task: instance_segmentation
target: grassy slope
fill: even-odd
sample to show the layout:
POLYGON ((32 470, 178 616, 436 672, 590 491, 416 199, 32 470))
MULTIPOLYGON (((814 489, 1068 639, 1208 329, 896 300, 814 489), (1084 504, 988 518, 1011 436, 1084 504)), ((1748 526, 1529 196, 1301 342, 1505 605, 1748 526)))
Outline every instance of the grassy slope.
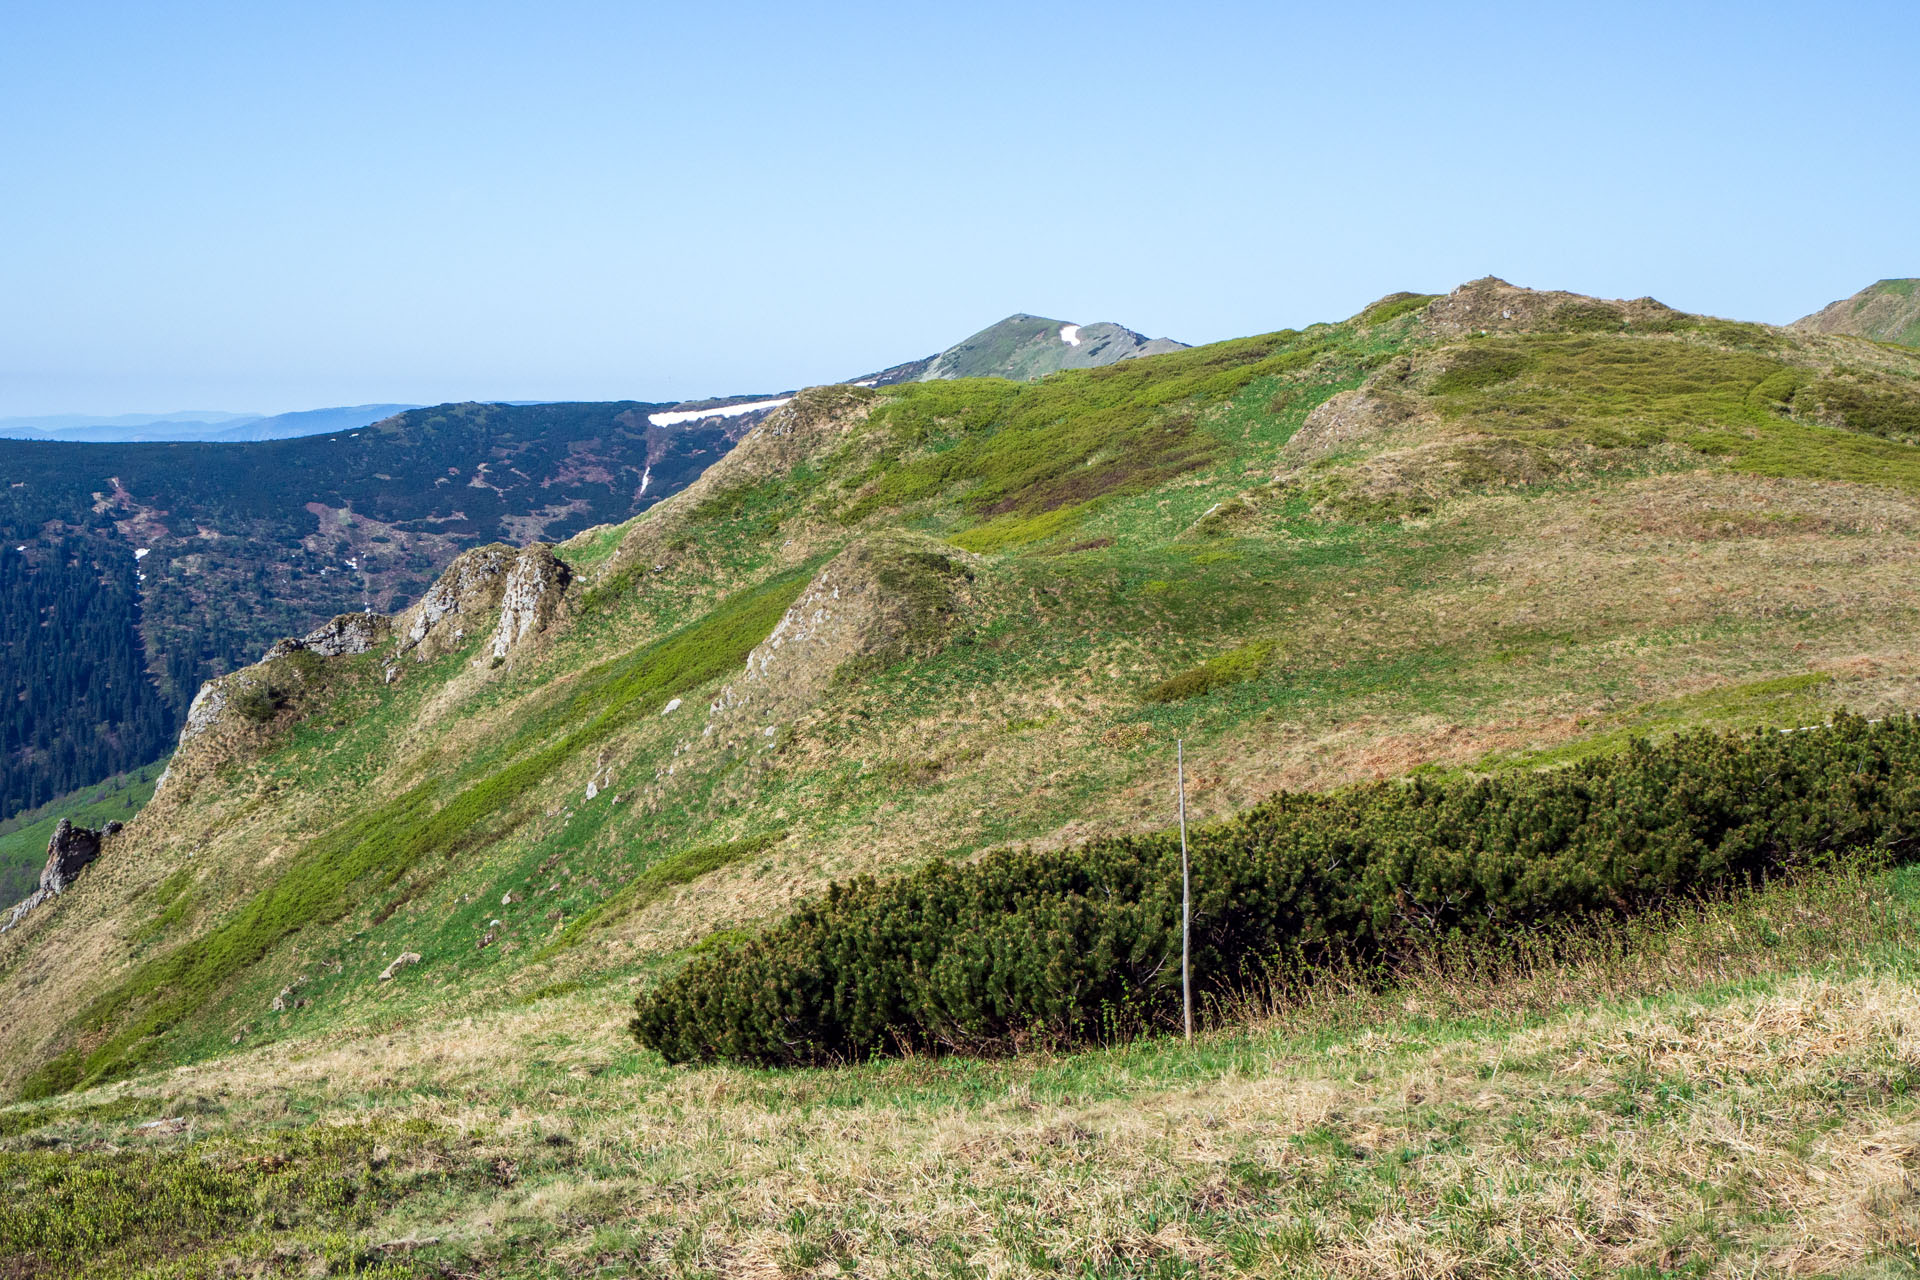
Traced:
POLYGON ((1830 333, 1842 333, 1920 348, 1920 279, 1884 279, 1796 323, 1795 327, 1830 333))
POLYGON ((54 1104, 2 1113, 0 1254, 67 1249, 80 1274, 127 1276, 164 1255, 185 1274, 522 1275, 1138 1275, 1726 1274, 1906 1275, 1919 1216, 1910 1187, 1920 1015, 1912 932, 1920 917, 1914 878, 1867 875, 1778 888, 1762 898, 1576 942, 1560 961, 1435 958, 1378 995, 1346 985, 1184 1046, 1164 1039, 1058 1059, 894 1062, 828 1072, 664 1069, 600 1014, 624 984, 593 985, 448 1023, 422 1023, 360 1040, 245 1053, 54 1104))
MULTIPOLYGON (((715 929, 741 927, 833 877, 1022 838, 1046 842, 1164 823, 1166 747, 1186 737, 1197 812, 1224 813, 1272 791, 1408 770, 1545 763, 1629 732, 1704 723, 1811 722, 1835 709, 1912 704, 1920 448, 1828 424, 1820 399, 1769 400, 1766 385, 1913 385, 1920 361, 1863 344, 1691 320, 1651 334, 1558 325, 1438 343, 1412 310, 1379 322, 1321 326, 1040 381, 921 384, 846 399, 831 431, 789 464, 755 470, 750 448, 619 537, 586 535, 563 552, 593 581, 575 621, 498 670, 472 662, 479 641, 385 686, 374 658, 343 660, 254 754, 167 796, 47 919, 0 940, 5 1073, 55 1086, 183 1061, 243 1135, 277 1105, 441 1118, 455 1144, 526 1171, 410 1209, 466 1239, 565 1240, 565 1263, 516 1262, 530 1273, 579 1271, 603 1246, 713 1270, 720 1256, 652 1215, 692 1215, 737 1257, 792 1245, 831 1254, 837 1218, 809 1227, 806 1203, 839 1204, 844 1161, 882 1157, 856 1141, 824 1182, 777 1179, 732 1211, 695 1132, 727 1150, 784 1132, 794 1095, 863 1084, 661 1073, 621 1047, 621 995, 715 929), (978 553, 965 625, 742 743, 705 739, 701 711, 811 571, 854 536, 905 527, 978 553), (709 1189, 677 1208, 643 1190, 601 1203, 567 1149, 539 1143, 620 1097, 635 1145, 592 1147, 623 1168, 640 1156, 709 1189), (1317 404, 1367 381, 1417 412, 1315 457, 1288 445, 1317 404), (484 1213, 476 1206, 525 1177, 528 1197, 484 1213), (258 1065, 290 1058, 318 1065, 276 1083, 258 1065), (726 1104, 706 1120, 682 1112, 700 1088, 726 1104), (612 1217, 628 1235, 599 1244, 585 1221, 612 1217), (424 958, 385 984, 375 978, 403 950, 424 958), (358 1085, 295 1086, 320 1071, 358 1085)), ((1003 1102, 1052 1068, 1017 1064, 977 1070, 986 1090, 901 1103, 939 1150, 942 1115, 990 1130, 1010 1165, 1080 1170, 1082 1140, 1003 1102)), ((1183 1147, 1112 1211, 1113 1267, 1133 1249, 1179 1257, 1203 1190, 1187 1174, 1220 1163, 1183 1147)), ((1140 1088, 1179 1097, 1189 1065, 1145 1046, 1066 1071, 1076 1108, 1140 1088)), ((1014 1236, 1095 1229, 1068 1201, 1017 1191, 990 1210, 1014 1236)), ((1218 1149, 1312 1140, 1309 1125, 1227 1109, 1218 1149)), ((774 1144, 791 1163, 821 1160, 850 1122, 827 1115, 774 1144)), ((888 1225, 903 1264, 941 1270, 961 1219, 924 1237, 888 1225)), ((1236 1039, 1212 1080, 1296 1052, 1264 1033, 1236 1039)), ((1277 1231, 1272 1189, 1229 1183, 1211 1195, 1277 1231)), ((1624 1226, 1619 1256, 1654 1259, 1645 1234, 1624 1226)), ((919 1195, 883 1176, 882 1215, 919 1195)), ((1347 1080, 1354 1108, 1377 1092, 1347 1080)))

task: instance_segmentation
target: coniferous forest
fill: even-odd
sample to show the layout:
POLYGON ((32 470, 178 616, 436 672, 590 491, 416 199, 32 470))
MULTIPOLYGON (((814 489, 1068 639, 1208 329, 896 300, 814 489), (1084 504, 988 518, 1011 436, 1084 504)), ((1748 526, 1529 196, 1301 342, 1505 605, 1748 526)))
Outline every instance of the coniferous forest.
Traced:
POLYGON ((16 530, 8 529, 8 544, 0 558, 0 695, 0 813, 11 814, 164 753, 176 728, 175 713, 145 670, 134 559, 129 551, 95 532, 70 533, 34 545, 15 542, 16 530))

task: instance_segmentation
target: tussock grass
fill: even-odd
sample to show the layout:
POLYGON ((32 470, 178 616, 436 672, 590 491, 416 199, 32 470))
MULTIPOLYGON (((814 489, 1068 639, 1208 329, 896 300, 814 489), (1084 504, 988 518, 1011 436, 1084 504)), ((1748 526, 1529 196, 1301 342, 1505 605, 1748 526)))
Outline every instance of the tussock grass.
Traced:
POLYGON ((1159 682, 1143 694, 1145 701, 1165 703, 1179 701, 1256 678, 1272 659, 1273 647, 1270 643, 1256 642, 1217 656, 1198 666, 1159 682))
MULTIPOLYGON (((353 1111, 429 1125, 428 1136, 395 1143, 389 1172, 358 1207, 232 1222, 191 1243, 193 1259, 318 1256, 306 1233, 331 1231, 343 1257, 404 1259, 425 1274, 737 1276, 849 1269, 865 1274, 1330 1276, 1616 1274, 1632 1268, 1713 1276, 1895 1275, 1916 1222, 1910 1169, 1920 1028, 1915 878, 1857 863, 1777 882, 1754 895, 1691 901, 1619 926, 1404 956, 1395 968, 1295 986, 1282 976, 1243 1009, 1254 1024, 1183 1044, 1163 1038, 1078 1055, 993 1062, 924 1059, 805 1073, 663 1068, 592 1025, 619 995, 590 985, 516 1009, 330 1045, 302 1055, 251 1054, 128 1085, 172 1115, 193 1095, 223 1099, 194 1135, 151 1140, 168 1159, 206 1159, 291 1115, 353 1111), (400 1238, 434 1242, 394 1255, 371 1246, 400 1238)), ((73 1118, 65 1132, 82 1141, 129 1141, 120 1121, 73 1118)), ((23 1150, 31 1130, 0 1144, 23 1150)))
POLYGON ((1428 388, 1444 414, 1486 430, 1542 437, 1576 437, 1604 446, 1680 443, 1756 474, 1838 480, 1920 491, 1920 408, 1920 380, 1880 374, 1870 381, 1824 379, 1813 384, 1814 371, 1792 361, 1782 341, 1708 326, 1693 339, 1662 334, 1526 334, 1483 339, 1455 351, 1428 388), (1794 416, 1805 401, 1854 428, 1850 432, 1794 416))
POLYGON ((1050 377, 1032 385, 982 380, 944 381, 898 387, 869 420, 869 430, 884 441, 861 494, 842 517, 851 522, 952 491, 976 517, 1003 518, 972 533, 972 550, 994 549, 1056 533, 1064 519, 1050 514, 1106 498, 1149 490, 1219 459, 1229 442, 1203 424, 1202 411, 1257 381, 1304 370, 1334 350, 1345 331, 1323 327, 1306 335, 1291 331, 1050 377))
POLYGON ((371 1280, 397 1280, 417 1274, 406 1260, 389 1260, 355 1233, 375 1219, 382 1205, 419 1191, 422 1181, 447 1186, 448 1143, 428 1124, 322 1125, 253 1139, 218 1137, 189 1141, 175 1148, 151 1141, 125 1149, 0 1151, 0 1275, 37 1277, 228 1276, 247 1265, 251 1274, 355 1275, 371 1280))

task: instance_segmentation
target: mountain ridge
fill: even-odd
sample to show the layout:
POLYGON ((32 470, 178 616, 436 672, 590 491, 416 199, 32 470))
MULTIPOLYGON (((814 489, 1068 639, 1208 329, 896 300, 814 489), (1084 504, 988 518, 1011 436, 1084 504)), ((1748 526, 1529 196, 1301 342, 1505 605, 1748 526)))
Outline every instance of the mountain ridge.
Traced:
POLYGON ((356 429, 421 406, 410 404, 370 404, 315 409, 268 415, 184 411, 165 414, 135 414, 94 417, 74 414, 0 418, 0 439, 109 443, 260 441, 293 438, 356 429))
POLYGON ((1850 335, 1912 347, 1920 347, 1920 278, 1889 278, 1880 280, 1846 299, 1839 300, 1816 312, 1793 322, 1792 328, 1809 332, 1850 335))
MULTIPOLYGON (((1076 850, 1092 837, 1167 841, 1175 742, 1183 745, 1190 821, 1227 823, 1270 795, 1304 811, 1337 786, 1377 790, 1570 765, 1703 726, 1738 733, 1893 714, 1920 703, 1920 447, 1903 411, 1920 403, 1920 352, 1482 279, 1442 295, 1391 295, 1350 318, 1019 382, 980 378, 807 388, 771 411, 681 491, 636 516, 535 547, 469 546, 405 612, 343 618, 220 680, 151 801, 71 884, 0 937, 0 1082, 31 1101, 4 1113, 23 1135, 145 1142, 169 1177, 272 1140, 381 1144, 355 1218, 322 1215, 367 1256, 500 1276, 626 1264, 682 1247, 694 1265, 877 1256, 899 1272, 930 1271, 1006 1214, 1127 1267, 1145 1256, 1229 1262, 1280 1193, 1276 1161, 1341 1160, 1337 1199, 1379 1183, 1372 1158, 1456 1117, 1478 1160, 1507 1159, 1522 1099, 1637 1144, 1666 1083, 1636 1043, 1726 1069, 1653 1128, 1668 1134, 1765 1078, 1818 1112, 1738 1126, 1761 1149, 1715 1212, 1714 1239, 1746 1260, 1797 1247, 1826 1220, 1782 1224, 1774 1186, 1826 1187, 1857 1215, 1861 1142, 1901 1122, 1889 1073, 1843 1096, 1803 1088, 1806 1062, 1842 1079, 1912 1004, 1899 981, 1861 963, 1913 914, 1864 870, 1764 894, 1594 936, 1592 962, 1526 951, 1515 983, 1442 950, 1431 983, 1381 993, 1362 975, 1305 997, 1360 1020, 1327 1034, 1290 1003, 1248 1026, 1209 1008, 1200 1035, 991 1064, 926 1057, 798 1074, 665 1065, 627 1032, 633 997, 855 880, 965 864, 990 849, 1076 850), (1421 1088, 1332 1125, 1325 1099, 1358 1107, 1383 1069, 1421 1088), (1459 1032, 1433 1019, 1452 994, 1512 1001, 1459 1032), (1764 1018, 1785 1040, 1763 1064, 1751 1029, 1764 1018), (191 1115, 194 1137, 129 1128, 191 1115), (1592 1054, 1628 1083, 1595 1092, 1592 1054), (1319 1074, 1274 1096, 1285 1063, 1319 1074), (1657 997, 1607 1013, 1593 994, 1657 997)), ((1673 1223, 1697 1218, 1700 1164, 1650 1159, 1631 1176, 1660 1212, 1558 1237, 1572 1161, 1530 1207, 1486 1200, 1478 1168, 1420 1158, 1394 1167, 1440 1210, 1463 1198, 1459 1257, 1511 1262, 1510 1242, 1485 1243, 1486 1211, 1518 1214, 1569 1268, 1672 1263, 1673 1223)), ((307 1229, 247 1220, 181 1246, 179 1265, 238 1266, 268 1246, 319 1265, 307 1229)), ((1319 1265, 1375 1227, 1342 1209, 1283 1257, 1319 1265)), ((1143 982, 1177 982, 1177 957, 1137 956, 1143 982)), ((290 1145, 272 1169, 316 1170, 319 1156, 290 1145)), ((1407 884, 1401 918, 1418 919, 1424 886, 1407 884)), ((84 1152, 22 1153, 61 1170, 84 1152)))

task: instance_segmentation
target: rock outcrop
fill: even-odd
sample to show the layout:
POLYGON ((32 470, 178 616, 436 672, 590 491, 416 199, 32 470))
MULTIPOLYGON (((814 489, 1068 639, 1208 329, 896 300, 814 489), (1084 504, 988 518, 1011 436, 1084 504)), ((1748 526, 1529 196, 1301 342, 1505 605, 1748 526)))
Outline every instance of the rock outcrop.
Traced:
POLYGON ((789 475, 804 463, 823 457, 845 444, 867 418, 881 396, 870 389, 846 385, 806 388, 751 429, 730 452, 710 466, 695 482, 634 521, 599 576, 601 582, 628 573, 646 575, 663 571, 681 559, 698 555, 698 543, 688 537, 688 527, 701 507, 730 493, 789 475))
POLYGON ((424 596, 395 620, 394 627, 400 633, 399 653, 412 653, 416 661, 426 662, 457 647, 497 609, 504 593, 507 577, 521 552, 508 544, 498 543, 468 550, 458 555, 424 596))
POLYGON ((67 819, 62 818, 49 842, 47 860, 34 893, 13 907, 6 921, 0 925, 0 934, 10 930, 35 908, 64 892, 74 881, 82 870, 99 856, 104 837, 116 833, 120 828, 119 823, 109 823, 104 830, 76 827, 67 819))
POLYGON ((220 719, 228 700, 224 678, 217 678, 203 684, 190 704, 180 737, 179 746, 184 746, 189 740, 199 737, 213 727, 220 719))
POLYGON ((1539 291, 1518 287, 1496 277, 1487 277, 1467 283, 1429 304, 1423 315, 1422 326, 1438 336, 1456 337, 1483 332, 1501 332, 1563 327, 1590 328, 1605 326, 1655 326, 1671 322, 1679 313, 1651 298, 1615 302, 1562 291, 1539 291))
POLYGON ((751 719, 759 725, 785 720, 819 701, 834 681, 867 670, 880 670, 908 656, 929 656, 948 643, 971 597, 976 572, 971 556, 930 539, 891 537, 856 542, 822 568, 761 644, 750 652, 743 675, 722 690, 709 709, 713 716, 726 720, 751 719))
POLYGON ((527 635, 545 630, 563 606, 572 575, 568 566, 554 555, 550 545, 535 543, 522 550, 507 576, 500 603, 500 613, 491 649, 493 658, 502 658, 527 635))
POLYGON ((1336 453, 1351 445, 1381 437, 1414 418, 1418 412, 1415 406, 1402 396, 1364 387, 1335 395, 1312 411, 1299 429, 1282 448, 1281 457, 1289 463, 1305 463, 1336 453))
POLYGON ((162 795, 182 772, 195 773, 233 751, 251 751, 259 744, 258 726, 271 722, 304 689, 325 676, 315 661, 370 652, 397 638, 385 670, 389 685, 399 677, 399 657, 410 653, 421 663, 451 651, 492 626, 491 655, 502 658, 514 645, 549 626, 562 610, 572 578, 568 566, 544 543, 520 549, 502 543, 471 549, 455 558, 422 599, 395 618, 368 613, 339 615, 301 638, 280 640, 265 652, 260 663, 207 681, 191 702, 174 757, 156 785, 156 796, 162 795))
POLYGON ((268 661, 299 651, 311 652, 322 657, 348 656, 367 652, 388 638, 392 629, 391 620, 384 615, 358 613, 339 615, 300 639, 282 639, 267 650, 261 661, 268 661))

